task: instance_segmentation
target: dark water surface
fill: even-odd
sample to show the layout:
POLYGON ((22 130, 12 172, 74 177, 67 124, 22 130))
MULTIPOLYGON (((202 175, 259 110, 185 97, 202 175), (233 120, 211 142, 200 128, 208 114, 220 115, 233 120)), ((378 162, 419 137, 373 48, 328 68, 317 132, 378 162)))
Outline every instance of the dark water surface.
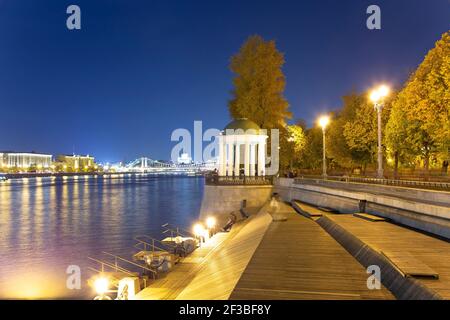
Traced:
POLYGON ((36 178, 13 180, 0 183, 0 298, 91 298, 92 291, 85 282, 92 275, 87 268, 94 265, 86 257, 99 257, 103 250, 131 259, 131 254, 135 251, 133 237, 140 234, 146 234, 159 239, 163 238, 161 224, 168 223, 189 229, 198 216, 203 192, 203 177, 132 175, 118 175, 111 177, 100 177, 36 178), (69 290, 66 286, 66 270, 69 265, 78 265, 82 272, 82 290, 69 290))

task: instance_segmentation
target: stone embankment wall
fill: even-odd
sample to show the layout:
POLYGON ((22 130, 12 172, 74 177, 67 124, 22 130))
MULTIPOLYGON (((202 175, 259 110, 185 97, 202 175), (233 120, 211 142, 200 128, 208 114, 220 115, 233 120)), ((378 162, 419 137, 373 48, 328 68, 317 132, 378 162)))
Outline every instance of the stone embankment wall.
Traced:
POLYGON ((238 211, 241 207, 243 200, 246 200, 246 207, 252 210, 261 208, 270 197, 273 191, 273 186, 217 186, 205 185, 200 214, 200 219, 203 219, 209 216, 214 216, 221 220, 227 219, 231 212, 238 211))

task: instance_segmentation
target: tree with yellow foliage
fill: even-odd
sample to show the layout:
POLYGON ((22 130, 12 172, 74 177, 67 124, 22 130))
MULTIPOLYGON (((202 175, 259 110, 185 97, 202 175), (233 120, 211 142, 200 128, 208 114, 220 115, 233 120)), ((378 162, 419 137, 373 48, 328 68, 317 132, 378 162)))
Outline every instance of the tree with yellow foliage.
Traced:
POLYGON ((306 137, 303 128, 299 125, 287 125, 287 136, 286 142, 281 145, 280 155, 281 167, 286 168, 292 169, 294 164, 298 164, 300 160, 306 144, 306 137))
POLYGON ((411 76, 393 104, 393 111, 388 123, 387 142, 390 146, 403 146, 408 148, 404 152, 422 157, 425 170, 429 170, 431 156, 440 156, 441 160, 447 159, 450 145, 450 32, 448 30, 428 53, 423 61, 411 76))
POLYGON ((243 118, 247 118, 255 122, 262 128, 266 129, 279 128, 285 129, 286 124, 286 120, 291 118, 291 114, 288 110, 289 105, 283 94, 286 84, 285 77, 282 71, 282 67, 285 61, 283 54, 278 51, 274 41, 265 41, 261 36, 255 35, 248 38, 241 48, 239 52, 231 58, 230 70, 236 75, 233 80, 234 88, 232 92, 233 97, 229 102, 229 111, 233 119, 243 118))

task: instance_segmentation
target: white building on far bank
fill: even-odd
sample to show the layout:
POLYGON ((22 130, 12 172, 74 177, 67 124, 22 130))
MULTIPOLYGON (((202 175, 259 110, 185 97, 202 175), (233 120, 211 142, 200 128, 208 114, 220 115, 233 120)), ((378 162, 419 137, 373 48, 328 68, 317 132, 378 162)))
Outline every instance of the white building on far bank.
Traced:
POLYGON ((11 152, 0 152, 0 167, 13 168, 18 168, 27 169, 31 167, 42 168, 47 168, 51 167, 52 161, 52 155, 33 152, 11 152))

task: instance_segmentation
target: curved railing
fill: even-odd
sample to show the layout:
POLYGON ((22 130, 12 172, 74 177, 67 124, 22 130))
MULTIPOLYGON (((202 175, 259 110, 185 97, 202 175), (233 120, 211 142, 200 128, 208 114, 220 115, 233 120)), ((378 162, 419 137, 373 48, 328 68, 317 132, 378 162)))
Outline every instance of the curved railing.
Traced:
POLYGON ((221 186, 230 185, 273 185, 273 176, 227 176, 209 175, 205 175, 205 181, 206 185, 223 185, 221 186))
POLYGON ((294 183, 301 183, 301 181, 310 180, 315 180, 318 184, 322 181, 334 181, 347 182, 360 183, 395 186, 415 188, 419 188, 441 190, 450 190, 450 182, 438 181, 427 181, 415 180, 385 179, 366 177, 337 176, 327 176, 324 180, 323 176, 302 176, 294 179, 294 183))

